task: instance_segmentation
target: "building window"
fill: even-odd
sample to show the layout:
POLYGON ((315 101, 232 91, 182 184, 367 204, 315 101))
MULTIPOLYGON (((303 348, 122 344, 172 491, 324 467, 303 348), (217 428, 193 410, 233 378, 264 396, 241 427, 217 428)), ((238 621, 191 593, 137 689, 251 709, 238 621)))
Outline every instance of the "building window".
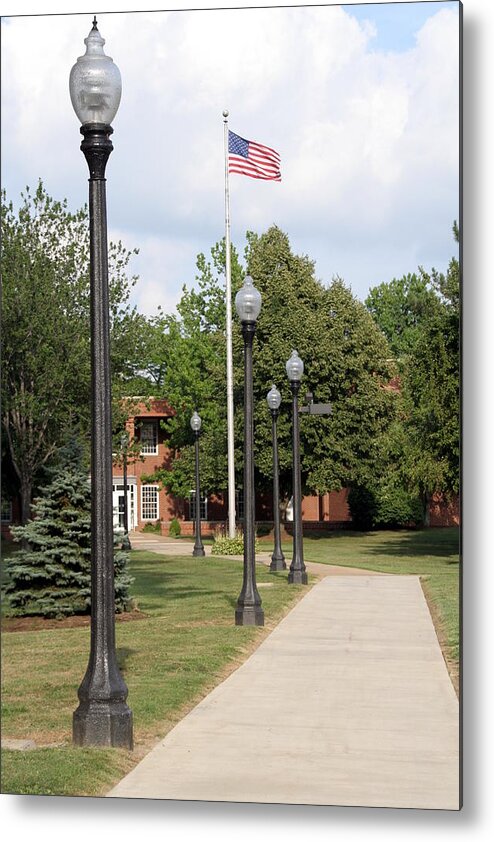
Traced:
POLYGON ((148 455, 154 455, 158 453, 158 449, 157 426, 156 422, 143 422, 141 426, 141 431, 140 435, 141 441, 141 454, 148 455))
POLYGON ((244 518, 244 498, 243 489, 236 491, 236 517, 241 520, 244 518))
POLYGON ((141 520, 156 521, 159 519, 159 491, 158 486, 146 485, 141 486, 141 520))
MULTIPOLYGON (((189 503, 190 520, 195 520, 196 516, 196 494, 195 490, 190 490, 189 503)), ((206 495, 200 499, 200 520, 207 520, 207 495, 206 495)))
POLYGON ((10 500, 2 498, 1 505, 1 523, 12 523, 12 503, 10 500))

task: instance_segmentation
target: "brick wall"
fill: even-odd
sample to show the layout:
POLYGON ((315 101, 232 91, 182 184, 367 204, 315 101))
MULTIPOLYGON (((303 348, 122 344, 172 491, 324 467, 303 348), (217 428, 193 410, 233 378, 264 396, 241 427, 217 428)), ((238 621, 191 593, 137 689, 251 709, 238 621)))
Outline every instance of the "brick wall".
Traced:
POLYGON ((430 522, 430 527, 443 527, 458 526, 460 523, 460 503, 458 495, 454 495, 451 499, 447 499, 444 495, 437 493, 433 495, 429 508, 430 522))

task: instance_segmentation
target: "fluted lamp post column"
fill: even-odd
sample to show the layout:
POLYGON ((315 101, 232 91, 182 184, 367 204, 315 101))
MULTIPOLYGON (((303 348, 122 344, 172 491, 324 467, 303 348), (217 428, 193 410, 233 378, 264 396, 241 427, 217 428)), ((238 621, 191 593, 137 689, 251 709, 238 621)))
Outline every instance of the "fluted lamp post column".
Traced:
POLYGON ((199 438, 202 421, 197 411, 194 411, 190 422, 195 438, 195 529, 195 542, 192 555, 195 557, 205 557, 205 552, 201 535, 200 495, 199 459, 199 438))
POLYGON ((264 612, 261 605, 261 599, 256 585, 255 564, 255 516, 253 438, 253 384, 252 349, 257 320, 261 307, 261 295, 254 286, 251 276, 246 276, 243 285, 236 295, 235 304, 241 323, 244 342, 244 557, 243 584, 237 603, 235 614, 235 625, 264 625, 264 612))
POLYGON ((285 557, 282 551, 281 546, 280 512, 279 509, 279 472, 278 455, 277 432, 277 419, 281 402, 281 394, 274 384, 273 385, 267 396, 267 402, 271 413, 272 421, 272 439, 273 461, 273 504, 274 526, 274 550, 271 558, 270 569, 273 572, 286 569, 286 564, 285 557))
POLYGON ((128 481, 127 477, 128 459, 128 451, 129 437, 127 431, 121 435, 122 463, 123 461, 123 487, 124 497, 123 520, 124 534, 122 539, 121 548, 124 551, 131 551, 131 545, 128 532, 129 532, 128 519, 128 481))
POLYGON ((71 71, 69 87, 72 104, 81 123, 82 142, 81 147, 89 167, 91 363, 92 380, 91 513, 91 637, 88 667, 78 691, 80 703, 73 716, 73 742, 80 746, 113 746, 131 749, 133 745, 132 713, 126 702, 128 691, 117 664, 115 641, 115 617, 112 476, 112 446, 108 264, 105 179, 106 164, 113 147, 109 137, 113 131, 110 124, 117 112, 121 95, 121 81, 119 69, 103 51, 104 40, 98 32, 96 17, 86 41, 86 54, 78 58, 71 71))
POLYGON ((285 366, 293 397, 292 406, 292 438, 293 466, 292 470, 293 476, 293 555, 288 576, 288 582, 296 584, 308 584, 308 579, 303 557, 303 537, 302 530, 300 452, 298 396, 304 369, 303 363, 295 349, 285 366))

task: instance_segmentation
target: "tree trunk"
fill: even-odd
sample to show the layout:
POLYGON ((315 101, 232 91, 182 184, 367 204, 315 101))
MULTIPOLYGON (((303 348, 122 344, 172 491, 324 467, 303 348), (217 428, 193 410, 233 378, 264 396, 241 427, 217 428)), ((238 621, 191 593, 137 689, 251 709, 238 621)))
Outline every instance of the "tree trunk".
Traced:
POLYGON ((22 479, 20 488, 21 506, 21 525, 25 526, 31 515, 31 506, 32 484, 28 479, 22 479))
POLYGON ((424 526, 429 528, 430 524, 430 502, 432 497, 431 492, 425 491, 423 495, 423 500, 424 522, 424 526))

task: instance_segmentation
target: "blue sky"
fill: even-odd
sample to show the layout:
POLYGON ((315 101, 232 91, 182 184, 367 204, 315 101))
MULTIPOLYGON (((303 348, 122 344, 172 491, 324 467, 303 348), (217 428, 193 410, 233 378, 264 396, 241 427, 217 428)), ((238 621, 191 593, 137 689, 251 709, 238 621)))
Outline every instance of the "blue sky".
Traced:
POLYGON ((401 52, 415 47, 416 34, 431 15, 446 7, 457 8, 458 4, 453 0, 442 0, 442 2, 432 2, 428 0, 421 2, 369 3, 343 5, 342 8, 360 22, 367 20, 375 24, 376 33, 373 37, 370 45, 371 49, 378 51, 388 51, 401 52))
MULTIPOLYGON (((175 309, 183 284, 194 284, 196 255, 208 251, 224 234, 223 108, 230 110, 230 128, 244 137, 274 147, 281 155, 282 183, 264 183, 241 176, 231 176, 232 241, 242 256, 247 229, 263 233, 273 222, 288 233, 293 249, 314 259, 316 275, 327 284, 338 274, 362 300, 373 286, 422 267, 444 270, 457 249, 450 230, 459 213, 458 86, 458 2, 435 2, 184 11, 125 12, 125 3, 108 2, 98 19, 107 52, 120 68, 123 84, 122 102, 114 122, 113 149, 107 173, 109 235, 141 250, 131 269, 140 276, 133 298, 140 311, 153 315, 159 303, 167 312, 175 309)), ((91 27, 91 14, 13 17, 2 20, 2 184, 14 201, 26 185, 34 186, 41 176, 49 193, 76 208, 87 202, 87 170, 79 145, 79 127, 68 96, 68 76, 91 27)))

